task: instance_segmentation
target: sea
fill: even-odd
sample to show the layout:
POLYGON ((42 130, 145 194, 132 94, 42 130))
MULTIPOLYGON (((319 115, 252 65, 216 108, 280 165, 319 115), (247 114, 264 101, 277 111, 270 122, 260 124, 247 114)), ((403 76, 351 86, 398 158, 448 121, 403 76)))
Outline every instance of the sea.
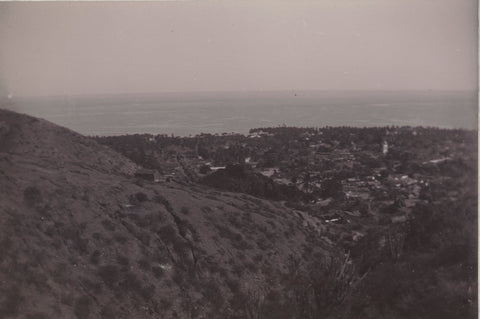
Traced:
POLYGON ((247 134, 251 128, 286 126, 309 127, 342 126, 367 127, 382 126, 415 126, 449 128, 477 129, 478 109, 477 93, 472 91, 295 91, 278 91, 272 92, 260 91, 258 92, 200 92, 67 96, 35 97, 14 97, 8 108, 18 112, 40 117, 88 136, 104 136, 142 133, 184 136, 191 136, 203 133, 219 134, 226 133, 236 133, 247 134))

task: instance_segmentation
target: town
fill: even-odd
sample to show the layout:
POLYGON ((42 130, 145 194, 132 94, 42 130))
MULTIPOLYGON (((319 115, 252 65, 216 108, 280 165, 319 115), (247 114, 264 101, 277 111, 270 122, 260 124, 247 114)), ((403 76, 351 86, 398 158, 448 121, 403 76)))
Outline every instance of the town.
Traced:
POLYGON ((96 137, 97 141, 111 147, 145 168, 150 172, 151 180, 157 182, 200 183, 224 190, 245 193, 263 198, 284 201, 286 205, 308 213, 317 222, 311 227, 324 231, 326 239, 350 249, 372 229, 393 224, 403 224, 412 217, 412 211, 419 205, 437 204, 443 201, 456 201, 461 190, 452 181, 476 167, 476 153, 475 134, 471 131, 415 127, 354 128, 348 127, 304 128, 280 126, 281 127, 252 129, 248 135, 234 134, 202 134, 191 137, 181 137, 145 134, 110 137, 96 137))

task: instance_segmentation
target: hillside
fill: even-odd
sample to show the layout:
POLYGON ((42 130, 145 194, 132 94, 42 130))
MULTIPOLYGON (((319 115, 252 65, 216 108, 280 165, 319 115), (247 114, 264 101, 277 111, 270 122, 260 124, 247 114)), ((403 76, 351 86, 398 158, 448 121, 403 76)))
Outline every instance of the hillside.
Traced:
MULTIPOLYGON (((300 210, 322 229, 322 239, 351 255, 348 262, 356 271, 356 280, 348 287, 345 299, 332 302, 341 305, 328 314, 331 318, 477 318, 477 237, 477 199, 477 132, 459 129, 443 129, 432 127, 314 127, 306 128, 281 126, 277 127, 252 129, 249 135, 233 134, 203 134, 187 137, 144 134, 95 138, 98 142, 111 147, 136 163, 159 169, 171 175, 173 179, 189 183, 203 183, 219 190, 240 192, 273 200, 286 200, 285 205, 300 210)), ((307 298, 309 304, 325 308, 332 298, 318 292, 318 287, 329 287, 324 277, 316 275, 308 278, 319 298, 307 298)), ((314 311, 297 313, 297 318, 324 318, 326 314, 314 311)), ((324 264, 314 261, 320 269, 328 269, 324 264)), ((292 292, 292 285, 286 285, 284 290, 292 292)), ((330 271, 329 276, 338 276, 330 271)), ((330 287, 323 291, 336 290, 330 287)))
POLYGON ((218 191, 194 184, 167 182, 155 183, 136 179, 133 174, 138 167, 129 160, 92 140, 48 122, 0 109, 0 318, 258 318, 267 314, 272 318, 304 317, 306 313, 317 315, 329 313, 345 299, 347 287, 356 279, 350 260, 324 240, 324 227, 306 213, 285 207, 281 202, 270 202, 247 195, 218 191), (312 278, 323 284, 311 289, 312 278), (325 296, 316 303, 312 296, 325 296))

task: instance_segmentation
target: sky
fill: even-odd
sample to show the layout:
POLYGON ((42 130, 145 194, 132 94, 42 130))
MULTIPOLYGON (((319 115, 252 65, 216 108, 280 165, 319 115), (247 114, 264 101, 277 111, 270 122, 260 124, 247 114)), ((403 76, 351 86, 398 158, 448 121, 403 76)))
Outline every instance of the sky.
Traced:
POLYGON ((397 0, 201 1, 143 2, 0 2, 0 95, 29 96, 157 92, 207 91, 310 90, 467 90, 477 89, 477 5, 475 0, 397 0))

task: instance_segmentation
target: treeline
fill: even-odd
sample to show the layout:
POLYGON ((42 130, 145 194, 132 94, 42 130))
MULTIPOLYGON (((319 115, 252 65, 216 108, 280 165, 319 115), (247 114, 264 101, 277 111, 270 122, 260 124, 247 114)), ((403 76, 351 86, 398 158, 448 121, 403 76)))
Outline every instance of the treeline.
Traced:
POLYGON ((422 150, 431 150, 432 156, 439 156, 449 153, 448 149, 441 150, 436 147, 440 145, 454 144, 458 147, 476 147, 476 134, 472 131, 457 129, 448 129, 413 127, 391 127, 369 128, 341 127, 311 128, 285 127, 251 129, 249 133, 269 133, 258 138, 249 138, 241 134, 227 135, 221 135, 203 134, 192 137, 179 137, 164 135, 139 134, 108 137, 94 137, 98 142, 109 146, 116 150, 140 165, 150 168, 159 167, 158 160, 178 155, 186 156, 191 158, 200 157, 211 162, 215 165, 222 166, 229 164, 243 163, 246 158, 250 157, 252 161, 258 162, 259 167, 272 167, 281 165, 285 161, 308 157, 312 151, 319 152, 329 152, 335 149, 353 149, 380 153, 385 140, 390 146, 389 153, 390 159, 407 160, 417 158, 419 153, 414 150, 422 150))

